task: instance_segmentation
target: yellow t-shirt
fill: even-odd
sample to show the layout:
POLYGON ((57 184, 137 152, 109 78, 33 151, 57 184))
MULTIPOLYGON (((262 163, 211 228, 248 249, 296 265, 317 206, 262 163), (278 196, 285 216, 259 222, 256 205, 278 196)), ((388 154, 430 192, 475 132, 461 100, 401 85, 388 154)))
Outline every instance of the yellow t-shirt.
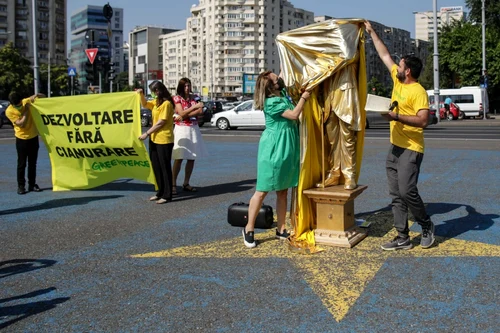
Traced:
POLYGON ((159 144, 166 144, 174 142, 173 129, 173 121, 174 109, 172 104, 168 101, 163 102, 158 108, 156 105, 156 99, 147 103, 146 107, 152 111, 152 124, 155 125, 160 119, 167 120, 164 124, 160 129, 155 132, 151 134, 151 139, 154 143, 159 144))
MULTIPOLYGON (((18 111, 12 104, 8 106, 6 112, 6 116, 13 124, 15 135, 17 138, 25 140, 31 139, 37 136, 38 132, 34 123, 32 115, 28 114, 24 127, 20 127, 14 123, 21 118, 21 115, 25 110, 27 104, 31 104, 30 98, 26 98, 22 100, 22 107, 18 111)), ((32 113, 31 109, 29 112, 32 113)))
MULTIPOLYGON (((425 109, 429 109, 428 95, 423 87, 418 82, 409 84, 402 84, 396 77, 398 65, 394 64, 391 70, 391 74, 394 84, 391 100, 391 104, 394 101, 398 101, 398 105, 395 110, 397 112, 401 115, 409 115, 413 116, 417 114, 419 110, 425 109)), ((410 126, 397 121, 391 121, 390 126, 390 139, 391 143, 399 147, 408 149, 422 153, 424 152, 424 142, 423 129, 418 127, 410 126)))

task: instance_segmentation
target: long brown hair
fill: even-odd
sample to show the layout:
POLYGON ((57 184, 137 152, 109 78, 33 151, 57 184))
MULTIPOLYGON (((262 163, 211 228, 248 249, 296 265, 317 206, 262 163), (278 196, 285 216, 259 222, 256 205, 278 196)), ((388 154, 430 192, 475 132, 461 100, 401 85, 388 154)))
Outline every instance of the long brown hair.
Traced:
POLYGON ((189 94, 192 93, 192 86, 191 82, 189 78, 188 78, 185 77, 180 79, 177 88, 177 95, 178 95, 184 98, 185 100, 189 99, 189 94), (186 97, 185 90, 185 85, 188 84, 189 84, 190 89, 188 94, 186 97))
POLYGON ((165 101, 169 101, 172 105, 173 107, 174 103, 174 102, 172 97, 170 93, 163 83, 159 81, 153 81, 149 86, 151 92, 157 92, 156 106, 158 107, 165 101))
POLYGON ((257 79, 254 94, 254 108, 258 110, 263 110, 264 106, 265 100, 272 92, 274 83, 268 75, 273 72, 269 70, 259 74, 257 79))

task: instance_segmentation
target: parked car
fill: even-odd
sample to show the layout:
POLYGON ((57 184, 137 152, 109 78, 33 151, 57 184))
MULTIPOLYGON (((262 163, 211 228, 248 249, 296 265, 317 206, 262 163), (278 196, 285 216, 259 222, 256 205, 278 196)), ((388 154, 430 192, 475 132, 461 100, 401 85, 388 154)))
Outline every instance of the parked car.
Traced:
POLYGON ((212 115, 223 111, 223 105, 221 101, 206 101, 208 102, 204 102, 204 114, 206 110, 208 110, 210 111, 212 115))
MULTIPOLYGON (((477 86, 468 86, 457 89, 440 89, 440 103, 443 103, 446 98, 450 97, 455 105, 456 104, 463 113, 465 118, 474 117, 482 118, 484 116, 484 112, 483 108, 485 105, 489 105, 488 99, 488 95, 484 89, 477 86)), ((427 90, 430 105, 434 105, 434 90, 427 90)), ((488 118, 489 116, 490 107, 486 111, 488 118)))
POLYGON ((366 114, 366 123, 365 127, 366 129, 371 128, 374 126, 389 126, 390 121, 383 117, 381 113, 372 111, 367 111, 366 114))
POLYGON ((7 117, 6 114, 6 110, 10 103, 9 102, 9 101, 4 100, 0 100, 0 127, 1 129, 4 124, 12 125, 10 121, 7 117))
POLYGON ((141 126, 144 127, 150 126, 152 122, 152 111, 146 108, 142 108, 142 106, 140 110, 141 118, 141 126))
POLYGON ((197 120, 198 118, 198 126, 201 127, 206 123, 210 123, 211 120, 213 115, 211 110, 207 108, 204 107, 203 109, 203 113, 202 115, 198 115, 197 120))
MULTIPOLYGON (((374 126, 385 126, 389 127, 390 121, 383 117, 380 112, 367 111, 366 114, 366 123, 365 127, 366 129, 371 128, 374 126)), ((434 109, 430 109, 428 122, 428 126, 432 125, 437 123, 437 119, 435 110, 434 109)))
POLYGON ((211 122, 212 126, 216 126, 217 128, 222 130, 235 129, 238 127, 265 127, 265 119, 263 111, 254 109, 252 100, 248 100, 227 111, 223 111, 213 115, 211 122))

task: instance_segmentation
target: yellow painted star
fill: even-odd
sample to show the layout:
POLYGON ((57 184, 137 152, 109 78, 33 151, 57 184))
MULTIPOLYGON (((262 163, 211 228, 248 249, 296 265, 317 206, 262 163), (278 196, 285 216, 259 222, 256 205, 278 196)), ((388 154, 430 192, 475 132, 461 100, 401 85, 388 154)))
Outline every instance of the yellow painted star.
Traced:
MULTIPOLYGON (((371 280, 389 257, 468 257, 472 256, 491 257, 500 257, 500 246, 436 236, 436 245, 429 249, 422 249, 419 245, 408 251, 384 251, 380 249, 380 245, 395 236, 395 231, 389 232, 392 216, 385 216, 378 214, 377 219, 384 222, 374 224, 367 238, 352 249, 327 247, 325 251, 311 255, 303 255, 292 252, 284 245, 274 240, 274 230, 262 233, 256 234, 258 245, 256 249, 248 249, 243 246, 241 237, 220 241, 190 246, 180 247, 157 252, 133 255, 134 258, 173 257, 198 258, 287 258, 304 273, 304 278, 311 288, 321 299, 324 305, 337 321, 341 321, 345 316, 371 280)), ((412 240, 416 246, 419 242, 419 236, 412 240)))

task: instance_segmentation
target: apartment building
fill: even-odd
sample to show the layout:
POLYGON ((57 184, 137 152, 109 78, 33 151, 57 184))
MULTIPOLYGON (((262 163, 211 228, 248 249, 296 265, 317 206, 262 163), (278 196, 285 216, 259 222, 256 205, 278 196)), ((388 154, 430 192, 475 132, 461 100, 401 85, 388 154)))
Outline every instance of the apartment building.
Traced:
MULTIPOLYGON (((175 94, 179 79, 185 76, 194 78, 194 76, 187 74, 194 74, 197 70, 197 66, 191 66, 193 73, 188 73, 188 58, 187 30, 182 30, 159 36, 163 43, 164 59, 163 82, 172 94, 175 94)), ((191 87, 196 91, 200 91, 199 81, 194 83, 194 87, 191 87)))
MULTIPOLYGON (((414 12, 415 18, 415 33, 416 39, 424 40, 425 41, 429 41, 433 39, 434 32, 433 17, 434 19, 433 11, 426 11, 424 12, 414 12)), ((455 20, 464 20, 464 14, 463 7, 459 6, 454 6, 452 7, 441 7, 437 13, 437 17, 438 29, 444 25, 448 25, 455 20)))
MULTIPOLYGON (((370 21, 372 26, 378 35, 387 47, 393 58, 397 63, 402 56, 409 54, 413 54, 421 59, 425 66, 426 61, 429 53, 429 42, 410 38, 410 32, 405 30, 387 26, 374 21, 370 21)), ((367 78, 369 82, 373 76, 386 87, 392 87, 392 79, 386 67, 380 59, 371 39, 367 36, 365 46, 367 78)), ((322 22, 333 18, 329 16, 315 16, 315 22, 322 22)))
POLYGON ((279 58, 275 38, 279 33, 314 23, 314 13, 294 7, 288 0, 227 0, 223 1, 199 0, 199 3, 191 6, 191 16, 187 19, 186 30, 171 36, 163 36, 165 66, 163 74, 164 80, 170 87, 185 75, 191 79, 193 86, 193 90, 207 97, 235 97, 242 94, 243 74, 256 74, 268 69, 279 72, 279 58))
POLYGON ((50 57, 51 64, 60 65, 66 64, 66 14, 67 0, 39 0, 35 1, 36 8, 32 8, 32 1, 24 0, 0 0, 0 49, 8 42, 12 42, 20 52, 22 56, 28 59, 33 63, 34 56, 33 47, 33 13, 37 13, 35 18, 36 24, 37 38, 36 43, 38 51, 37 56, 39 64, 48 62, 50 57))
MULTIPOLYGON (((114 68, 116 74, 125 70, 123 58, 123 9, 113 7, 113 16, 110 23, 110 30, 108 30, 108 22, 103 15, 103 6, 88 5, 76 11, 71 16, 71 38, 69 56, 70 64, 77 69, 81 87, 86 89, 89 84, 99 84, 88 80, 85 63, 89 62, 85 50, 89 48, 98 48, 97 57, 112 59, 115 64, 114 68)), ((94 81, 98 78, 93 78, 94 81)), ((106 81, 104 77, 102 80, 106 81)))
POLYGON ((164 61, 163 42, 159 36, 177 31, 176 29, 171 29, 163 27, 147 26, 141 26, 133 29, 129 34, 129 63, 128 67, 129 77, 129 85, 139 84, 147 92, 147 83, 151 80, 163 80, 163 67, 164 61))

